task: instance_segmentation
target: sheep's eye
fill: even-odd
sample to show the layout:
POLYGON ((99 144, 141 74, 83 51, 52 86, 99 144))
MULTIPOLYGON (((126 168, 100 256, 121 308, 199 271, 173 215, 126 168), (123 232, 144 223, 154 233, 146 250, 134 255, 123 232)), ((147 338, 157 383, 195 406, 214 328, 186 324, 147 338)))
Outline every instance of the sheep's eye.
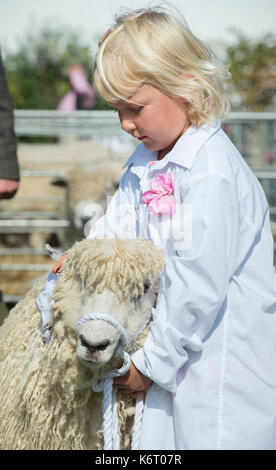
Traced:
MULTIPOLYGON (((146 294, 148 291, 150 287, 150 283, 149 281, 145 281, 143 285, 144 293, 142 294, 146 294)), ((132 298, 133 303, 134 302, 139 302, 141 300, 142 296, 143 295, 138 295, 132 298)))
POLYGON ((145 293, 149 290, 150 286, 150 285, 149 281, 145 281, 144 284, 144 293, 145 293))

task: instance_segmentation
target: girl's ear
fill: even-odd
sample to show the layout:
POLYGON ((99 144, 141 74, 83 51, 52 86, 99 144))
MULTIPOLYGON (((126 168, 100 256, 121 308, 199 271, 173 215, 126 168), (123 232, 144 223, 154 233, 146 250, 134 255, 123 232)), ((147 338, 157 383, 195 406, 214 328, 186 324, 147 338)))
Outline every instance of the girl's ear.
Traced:
POLYGON ((182 76, 189 78, 193 78, 193 75, 192 75, 188 73, 183 73, 182 76))

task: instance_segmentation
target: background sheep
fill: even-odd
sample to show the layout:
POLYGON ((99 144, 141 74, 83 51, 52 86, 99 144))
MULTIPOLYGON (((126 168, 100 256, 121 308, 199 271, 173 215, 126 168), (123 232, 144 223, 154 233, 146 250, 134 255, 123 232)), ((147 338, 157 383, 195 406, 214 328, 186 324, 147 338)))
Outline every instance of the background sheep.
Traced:
MULTIPOLYGON (((151 316, 151 310, 156 298, 156 284, 163 265, 163 253, 149 242, 138 240, 86 240, 77 243, 69 250, 53 296, 55 302, 52 311, 51 332, 52 338, 48 347, 43 343, 40 326, 40 315, 36 308, 35 300, 42 287, 37 284, 11 312, 0 329, 0 448, 5 449, 91 449, 102 448, 101 430, 102 426, 102 393, 95 393, 91 387, 91 378, 100 378, 103 371, 121 366, 114 354, 118 339, 118 330, 102 320, 90 320, 85 322, 77 333, 76 325, 80 318, 89 312, 103 312, 111 315, 124 327, 128 337, 134 336, 151 316)), ((135 401, 126 394, 118 391, 117 395, 121 449, 129 448, 135 401)), ((149 325, 126 348, 130 354, 140 348, 148 331, 149 325)))
POLYGON ((123 172, 121 160, 116 160, 115 157, 113 161, 105 159, 92 163, 81 169, 68 172, 67 177, 68 207, 67 218, 70 220, 71 224, 66 233, 66 242, 67 246, 71 246, 75 241, 83 238, 84 234, 84 225, 90 220, 92 224, 105 213, 108 201, 108 197, 112 197, 118 187, 123 172))

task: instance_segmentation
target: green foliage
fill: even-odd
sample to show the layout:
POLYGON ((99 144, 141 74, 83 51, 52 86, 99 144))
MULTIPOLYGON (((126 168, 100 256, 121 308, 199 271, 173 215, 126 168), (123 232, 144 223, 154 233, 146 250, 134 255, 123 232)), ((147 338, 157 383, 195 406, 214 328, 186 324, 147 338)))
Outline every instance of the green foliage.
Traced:
MULTIPOLYGON (((69 66, 76 64, 82 65, 86 71, 88 78, 92 83, 93 58, 90 47, 82 43, 77 33, 69 30, 62 30, 55 29, 45 28, 37 35, 30 33, 20 44, 17 51, 13 53, 6 53, 6 58, 4 62, 10 90, 15 108, 20 109, 56 109, 58 102, 69 89, 69 83, 64 70, 69 66)), ((273 109, 273 99, 276 87, 276 70, 275 66, 276 48, 276 39, 272 34, 268 34, 258 41, 249 40, 246 36, 238 31, 233 30, 234 40, 232 44, 225 46, 225 62, 230 65, 230 69, 232 76, 232 84, 228 90, 233 109, 259 111, 273 109)), ((94 109, 109 109, 106 103, 99 99, 94 109)))
MULTIPOLYGON (((49 28, 45 28, 36 36, 31 33, 20 43, 17 51, 13 53, 7 53, 4 63, 11 95, 16 109, 56 109, 59 101, 62 97, 69 89, 69 83, 64 70, 69 66, 76 64, 82 65, 86 71, 88 79, 92 82, 92 55, 90 47, 82 43, 77 33, 70 31, 57 31, 49 28)), ((105 105, 100 102, 96 104, 96 109, 102 109, 105 105)))
POLYGON ((262 111, 273 108, 273 99, 276 89, 276 68, 275 64, 276 52, 276 38, 271 34, 267 34, 261 39, 257 41, 250 40, 243 34, 238 31, 233 30, 235 37, 235 41, 225 49, 226 55, 226 62, 230 64, 230 69, 233 84, 230 96, 236 98, 233 108, 255 111, 262 111))

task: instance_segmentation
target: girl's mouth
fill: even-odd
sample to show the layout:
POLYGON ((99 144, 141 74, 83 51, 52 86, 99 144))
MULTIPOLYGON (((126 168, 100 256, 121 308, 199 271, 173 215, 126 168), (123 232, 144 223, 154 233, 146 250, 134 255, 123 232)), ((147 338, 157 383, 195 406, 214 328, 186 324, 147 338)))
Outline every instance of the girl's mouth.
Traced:
POLYGON ((147 136, 140 136, 142 137, 138 137, 139 142, 140 141, 144 140, 147 136))

